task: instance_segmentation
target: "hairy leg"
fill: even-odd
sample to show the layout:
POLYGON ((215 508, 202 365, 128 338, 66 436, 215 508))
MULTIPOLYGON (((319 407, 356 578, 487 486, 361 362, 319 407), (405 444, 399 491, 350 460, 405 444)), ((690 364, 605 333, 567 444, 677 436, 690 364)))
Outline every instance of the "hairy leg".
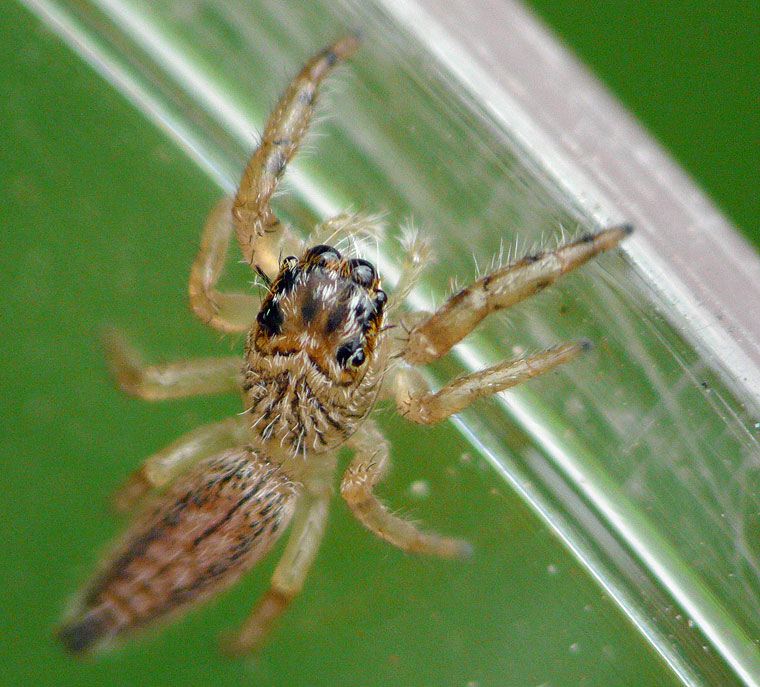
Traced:
POLYGON ((115 330, 109 330, 104 337, 104 343, 108 364, 114 377, 122 390, 131 395, 151 401, 181 398, 198 395, 240 392, 242 360, 240 356, 233 356, 221 358, 191 359, 164 364, 152 365, 146 364, 140 353, 132 347, 123 335, 115 330))
POLYGON ((390 463, 388 442, 374 423, 369 419, 347 443, 356 453, 341 482, 341 494, 358 520, 376 536, 407 552, 420 553, 449 558, 467 556, 471 550, 470 545, 464 541, 421 531, 412 523, 391 513, 372 491, 388 470, 390 463))
POLYGON ((270 240, 275 241, 281 234, 282 226, 269 204, 279 179, 289 162, 296 153, 310 123, 319 86, 337 62, 348 58, 358 48, 358 39, 354 36, 346 36, 313 57, 291 83, 267 122, 260 144, 245 170, 233 205, 232 214, 238 238, 245 260, 253 267, 260 265, 260 239, 268 233, 276 235, 270 240))
POLYGON ((306 577, 316 556, 324 534, 331 494, 328 489, 317 494, 307 492, 301 495, 298 502, 290 536, 284 552, 273 574, 270 587, 254 607, 250 615, 235 634, 224 639, 224 649, 235 655, 247 654, 258 648, 269 633, 277 620, 302 589, 306 577))
POLYGON ((439 309, 411 330, 408 341, 402 355, 407 362, 416 365, 426 364, 444 355, 457 343, 471 332, 481 320, 494 311, 510 307, 547 287, 561 276, 578 267, 600 253, 613 248, 632 231, 630 226, 620 226, 584 236, 577 240, 563 245, 553 251, 532 255, 490 273, 454 295, 439 309))
POLYGON ((222 273, 225 264, 230 237, 233 229, 232 216, 232 199, 223 197, 215 206, 209 215, 204 228, 199 252, 192 266, 189 282, 189 294, 191 306, 194 312, 205 324, 224 332, 244 332, 250 328, 259 308, 259 298, 253 294, 233 293, 224 293, 217 290, 216 285, 222 273))
POLYGON ((150 491, 167 485, 179 474, 195 463, 224 450, 248 443, 248 418, 240 415, 223 421, 203 426, 191 431, 160 451, 147 458, 139 469, 134 472, 113 496, 112 502, 115 509, 120 512, 128 512, 150 491))
POLYGON ((410 421, 422 424, 433 424, 463 410, 477 399, 491 395, 549 371, 560 365, 570 361, 592 346, 587 340, 562 344, 533 355, 500 363, 486 369, 458 377, 435 393, 430 392, 426 381, 418 370, 408 367, 401 367, 396 371, 394 381, 397 407, 400 414, 410 421))

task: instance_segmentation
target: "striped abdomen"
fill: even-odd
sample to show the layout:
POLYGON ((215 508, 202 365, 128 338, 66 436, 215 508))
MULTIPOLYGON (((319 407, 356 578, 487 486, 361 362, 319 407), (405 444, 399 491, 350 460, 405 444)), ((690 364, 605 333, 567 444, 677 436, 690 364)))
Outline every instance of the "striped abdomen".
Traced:
POLYGON ((177 481, 159 501, 133 524, 86 590, 76 615, 59 630, 59 637, 69 651, 77 653, 89 650, 117 636, 178 612, 228 587, 263 557, 277 540, 289 522, 295 505, 296 487, 276 466, 261 458, 249 448, 232 450, 203 462, 177 481))

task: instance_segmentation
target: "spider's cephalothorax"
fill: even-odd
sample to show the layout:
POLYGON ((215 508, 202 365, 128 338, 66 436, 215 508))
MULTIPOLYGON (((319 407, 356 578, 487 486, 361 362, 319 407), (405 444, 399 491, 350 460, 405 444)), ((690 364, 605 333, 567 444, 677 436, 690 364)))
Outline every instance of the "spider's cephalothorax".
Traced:
POLYGON ((370 262, 359 258, 345 259, 335 247, 318 245, 306 251, 300 259, 290 255, 282 261, 278 275, 271 284, 248 338, 243 385, 255 434, 265 443, 267 452, 279 453, 282 448, 294 454, 326 451, 342 443, 350 436, 372 407, 383 370, 382 360, 376 356, 387 298, 374 267, 370 262))
MULTIPOLYGON (((289 537, 269 588, 228 647, 237 654, 255 649, 301 589, 325 531, 340 447, 345 446, 354 454, 340 481, 340 493, 356 518, 374 534, 404 551, 453 558, 469 554, 468 542, 424 531, 387 508, 373 491, 390 467, 389 443, 368 415, 377 400, 391 402, 405 419, 422 424, 435 424, 480 399, 552 370, 589 349, 588 341, 569 342, 458 377, 432 393, 418 368, 443 356, 490 314, 532 296, 599 253, 613 248, 631 231, 629 226, 615 226, 499 267, 452 296, 434 313, 408 313, 396 328, 383 322, 394 317, 373 264, 358 258, 344 258, 330 243, 380 231, 374 218, 342 214, 317 226, 310 249, 279 220, 269 204, 278 182, 308 128, 319 85, 332 68, 359 47, 356 36, 346 36, 313 57, 292 82, 270 118, 234 197, 222 199, 210 214, 190 277, 189 292, 192 309, 206 324, 224 332, 248 332, 242 369, 239 356, 149 365, 117 335, 109 339, 110 363, 121 386, 132 394, 152 400, 225 392, 243 393, 245 408, 239 415, 195 429, 147 459, 120 490, 114 502, 120 511, 132 509, 151 491, 160 491, 153 504, 141 511, 103 563, 60 630, 60 639, 72 653, 90 651, 149 623, 173 616, 228 586, 259 561, 289 526, 289 537), (259 308, 254 294, 221 292, 217 287, 233 231, 247 262, 270 286, 259 308), (301 254, 278 261, 277 254, 301 254)), ((426 243, 410 234, 392 306, 399 307, 426 261, 426 243)))

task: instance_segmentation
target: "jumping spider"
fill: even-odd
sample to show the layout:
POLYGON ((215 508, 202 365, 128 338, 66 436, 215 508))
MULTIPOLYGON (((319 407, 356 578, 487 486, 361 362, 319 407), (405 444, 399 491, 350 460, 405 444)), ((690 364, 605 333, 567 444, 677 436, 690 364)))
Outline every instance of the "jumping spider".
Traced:
POLYGON ((205 323, 222 332, 247 332, 244 358, 189 360, 167 365, 146 365, 124 341, 113 334, 108 345, 111 366, 125 392, 150 400, 242 391, 245 413, 195 430, 146 460, 115 496, 116 507, 124 512, 148 501, 83 593, 77 608, 57 634, 68 650, 77 653, 93 650, 124 634, 180 612, 231 585, 262 558, 290 525, 290 537, 267 591, 229 644, 230 651, 245 654, 256 647, 301 588, 323 537, 339 448, 345 445, 355 453, 339 489, 356 518, 374 534, 405 551, 453 558, 469 554, 467 542, 423 531, 390 511, 372 492, 389 468, 389 446, 369 415, 378 399, 393 398, 402 416, 415 423, 435 424, 482 398, 534 377, 576 358, 589 344, 575 341, 459 377, 433 394, 417 368, 443 356, 489 314, 525 299, 599 253, 614 248, 631 230, 620 226, 564 244, 554 251, 531 255, 497 269, 454 295, 434 313, 417 313, 394 318, 404 326, 391 328, 386 321, 414 284, 423 261, 424 244, 412 240, 393 303, 387 298, 373 264, 360 258, 347 258, 325 241, 369 229, 367 219, 344 214, 317 227, 318 241, 308 249, 275 215, 269 204, 277 183, 308 129, 318 88, 333 66, 356 51, 358 40, 349 35, 313 57, 292 82, 269 119, 262 138, 245 171, 234 199, 222 199, 209 216, 189 281, 191 308, 205 323), (254 295, 216 290, 233 228, 246 261, 266 282, 268 290, 259 309, 254 295), (146 494, 165 487, 164 493, 151 502, 146 494), (295 254, 277 262, 284 250, 295 254))

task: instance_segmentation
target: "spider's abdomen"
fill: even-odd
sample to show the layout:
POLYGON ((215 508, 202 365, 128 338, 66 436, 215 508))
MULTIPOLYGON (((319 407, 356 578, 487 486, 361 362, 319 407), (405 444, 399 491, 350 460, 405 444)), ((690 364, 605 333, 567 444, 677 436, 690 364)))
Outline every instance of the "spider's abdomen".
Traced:
POLYGON ((244 448, 230 451, 203 462, 181 479, 143 516, 136 520, 85 592, 81 608, 59 632, 59 637, 72 653, 87 651, 120 635, 171 615, 228 587, 263 557, 278 539, 292 516, 297 488, 277 466, 263 459, 250 449, 244 448))

